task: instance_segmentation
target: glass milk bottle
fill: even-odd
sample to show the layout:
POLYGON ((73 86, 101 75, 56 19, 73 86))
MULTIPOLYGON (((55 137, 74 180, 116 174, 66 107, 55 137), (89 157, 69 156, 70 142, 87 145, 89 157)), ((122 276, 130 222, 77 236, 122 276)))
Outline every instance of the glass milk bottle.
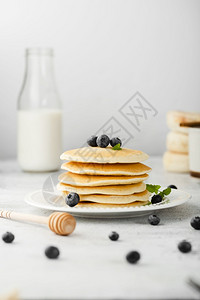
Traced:
POLYGON ((56 87, 54 75, 53 60, 53 50, 49 48, 32 48, 26 50, 26 67, 24 80, 18 101, 18 161, 23 171, 40 172, 57 170, 60 165, 60 155, 62 151, 62 124, 61 102, 56 87))

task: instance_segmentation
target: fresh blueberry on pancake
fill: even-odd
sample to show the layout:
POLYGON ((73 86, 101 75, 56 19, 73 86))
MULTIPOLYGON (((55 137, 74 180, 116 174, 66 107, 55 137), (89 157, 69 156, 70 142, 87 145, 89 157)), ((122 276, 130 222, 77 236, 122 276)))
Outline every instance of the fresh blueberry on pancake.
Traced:
POLYGON ((117 145, 118 144, 120 144, 120 148, 122 144, 122 143, 120 139, 117 137, 115 137, 110 140, 110 145, 113 147, 117 145))
POLYGON ((87 144, 92 147, 97 147, 97 136, 92 135, 89 139, 88 137, 87 144))
POLYGON ((102 135, 97 138, 97 145, 102 148, 105 148, 109 145, 110 141, 109 137, 106 135, 104 134, 102 135))

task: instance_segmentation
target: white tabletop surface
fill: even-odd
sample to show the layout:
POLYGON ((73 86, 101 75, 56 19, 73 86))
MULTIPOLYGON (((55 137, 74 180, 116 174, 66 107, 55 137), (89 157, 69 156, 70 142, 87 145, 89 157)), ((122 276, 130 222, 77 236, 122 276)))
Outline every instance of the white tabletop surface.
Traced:
MULTIPOLYGON (((189 174, 174 174, 164 172, 161 157, 152 157, 147 164, 153 168, 148 182, 165 186, 175 184, 178 188, 191 193, 192 199, 179 207, 162 210, 157 213, 161 220, 158 226, 149 225, 146 216, 136 218, 118 219, 93 219, 77 218, 77 227, 73 234, 67 237, 58 236, 51 232, 46 226, 27 224, 1 218, 0 235, 7 231, 14 233, 15 239, 12 244, 7 244, 0 240, 0 296, 15 289, 19 291, 20 299, 168 299, 199 299, 200 295, 185 282, 191 277, 200 282, 200 231, 193 229, 190 225, 190 221, 193 216, 200 215, 200 179, 189 177, 189 174), (60 251, 60 257, 56 260, 49 260, 44 254, 44 249, 50 245, 56 245, 60 251), (138 264, 132 265, 125 260, 125 256, 131 250, 138 250, 142 256, 138 264), (178 251, 177 244, 184 239, 190 240, 193 248, 191 253, 185 254, 178 251), (108 234, 115 229, 121 236, 117 242, 109 241, 108 234)), ((42 188, 44 182, 50 174, 46 173, 25 173, 21 171, 15 161, 0 161, 0 207, 4 209, 11 209, 17 211, 47 216, 52 212, 31 207, 23 201, 27 193, 42 188)))

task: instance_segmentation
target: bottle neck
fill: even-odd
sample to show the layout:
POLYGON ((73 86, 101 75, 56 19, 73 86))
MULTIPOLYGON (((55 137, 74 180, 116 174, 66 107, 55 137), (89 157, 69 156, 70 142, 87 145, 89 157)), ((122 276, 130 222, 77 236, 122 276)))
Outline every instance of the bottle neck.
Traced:
POLYGON ((47 108, 56 109, 61 108, 61 104, 58 92, 57 91, 55 78, 54 74, 53 55, 53 49, 43 49, 33 48, 31 49, 27 49, 26 54, 26 59, 25 74, 22 86, 19 97, 18 104, 18 109, 26 110, 29 109, 47 108))
POLYGON ((50 84, 54 86, 55 82, 54 74, 53 57, 54 56, 48 55, 44 55, 28 54, 26 57, 26 79, 32 81, 41 81, 46 84, 50 84))

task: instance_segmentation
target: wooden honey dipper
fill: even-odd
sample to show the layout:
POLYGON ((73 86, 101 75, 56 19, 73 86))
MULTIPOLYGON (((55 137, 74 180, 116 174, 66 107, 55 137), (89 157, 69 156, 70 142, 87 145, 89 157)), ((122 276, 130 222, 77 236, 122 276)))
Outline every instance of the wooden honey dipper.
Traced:
POLYGON ((67 213, 57 212, 52 213, 49 217, 39 216, 30 214, 26 214, 9 211, 0 210, 0 217, 19 221, 26 221, 41 224, 47 224, 50 229, 50 230, 59 235, 67 235, 71 234, 74 230, 76 225, 76 222, 75 218, 71 215, 67 213))

